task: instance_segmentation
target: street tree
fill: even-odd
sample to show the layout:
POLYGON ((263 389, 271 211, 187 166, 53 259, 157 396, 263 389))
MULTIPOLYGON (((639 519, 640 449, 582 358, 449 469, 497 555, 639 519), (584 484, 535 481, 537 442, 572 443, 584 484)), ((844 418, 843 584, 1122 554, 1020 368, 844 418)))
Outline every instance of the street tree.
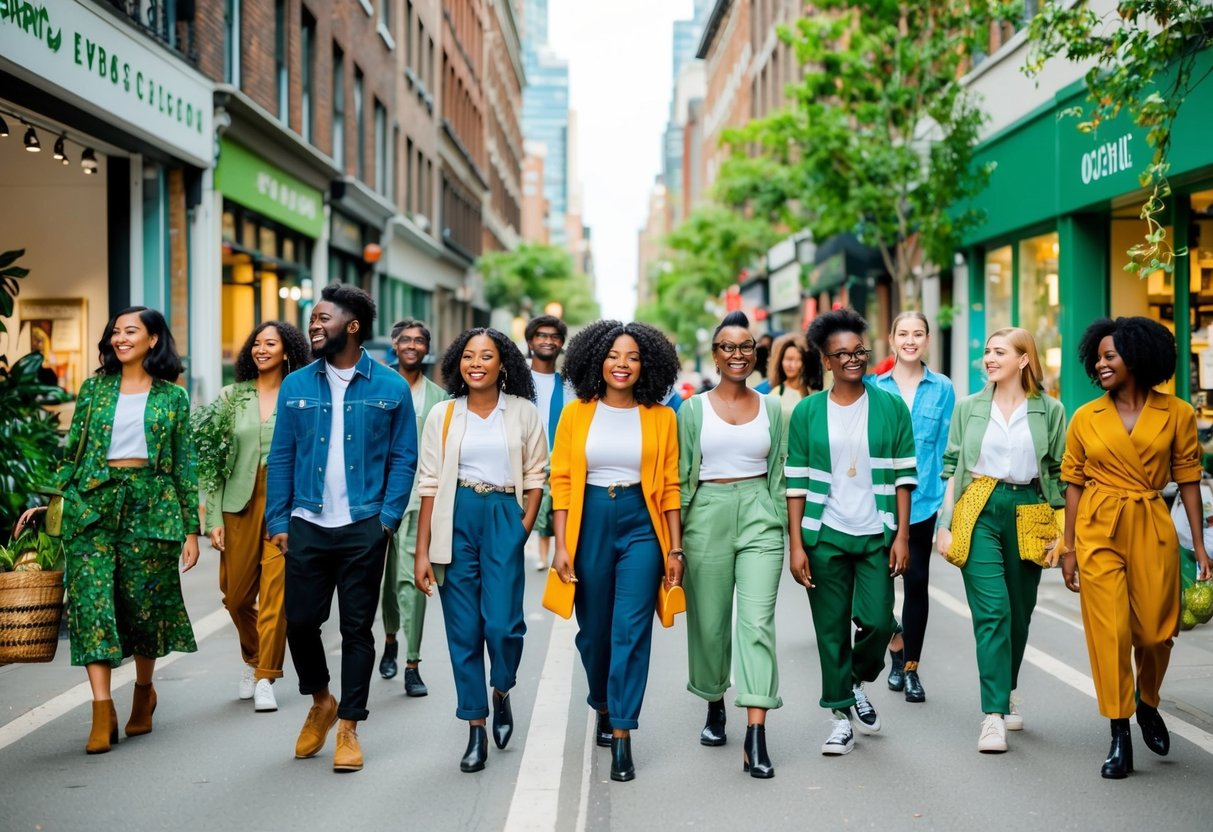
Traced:
POLYGON ((494 308, 506 309, 514 315, 532 314, 552 302, 561 303, 563 319, 570 324, 585 323, 598 317, 598 305, 593 295, 588 277, 577 271, 569 253, 560 247, 541 243, 523 243, 514 250, 486 252, 478 259, 476 267, 484 279, 486 300, 494 308))

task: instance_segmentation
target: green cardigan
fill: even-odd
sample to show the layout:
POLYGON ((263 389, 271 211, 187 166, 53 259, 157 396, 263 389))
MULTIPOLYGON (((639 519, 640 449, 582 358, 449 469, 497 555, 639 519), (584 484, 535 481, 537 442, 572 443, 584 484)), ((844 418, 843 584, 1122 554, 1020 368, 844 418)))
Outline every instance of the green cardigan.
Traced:
MULTIPOLYGON (((679 445, 680 449, 679 466, 683 522, 687 521, 687 513, 699 484, 701 457, 700 437, 702 429, 704 404, 702 395, 696 395, 689 398, 680 408, 677 415, 679 445)), ((784 450, 786 446, 781 402, 777 395, 767 395, 763 397, 767 412, 772 452, 768 456, 767 483, 776 513, 783 526, 787 525, 786 484, 784 466, 785 461, 784 450)))
MULTIPOLYGON (((993 397, 993 385, 988 385, 983 390, 960 400, 956 405, 943 458, 942 478, 949 479, 958 474, 953 497, 958 500, 972 480, 972 468, 977 462, 990 417, 993 397)), ((1044 501, 1056 508, 1064 507, 1065 499, 1060 477, 1065 445, 1066 425, 1064 407, 1058 399, 1042 395, 1027 398, 1028 422, 1040 474, 1039 481, 1044 501)), ((941 516, 940 527, 950 528, 951 510, 941 516)))
POLYGON ((261 423, 259 397, 255 381, 250 380, 223 387, 219 398, 229 398, 237 392, 241 393, 234 415, 233 435, 234 441, 229 456, 231 474, 215 491, 206 493, 205 508, 205 520, 206 532, 224 525, 222 513, 239 513, 247 507, 254 489, 258 468, 266 462, 276 421, 277 407, 265 422, 261 423), (260 441, 247 441, 253 437, 260 437, 260 441))

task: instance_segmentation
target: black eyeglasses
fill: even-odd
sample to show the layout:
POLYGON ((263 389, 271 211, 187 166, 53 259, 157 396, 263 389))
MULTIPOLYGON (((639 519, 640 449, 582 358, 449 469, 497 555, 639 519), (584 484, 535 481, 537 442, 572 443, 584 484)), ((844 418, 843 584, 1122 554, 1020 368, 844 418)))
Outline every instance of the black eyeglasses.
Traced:
POLYGON ((756 345, 754 342, 750 341, 740 344, 735 344, 728 342, 719 342, 712 345, 713 349, 718 349, 727 355, 732 355, 737 352, 744 356, 749 356, 755 353, 756 345))
POLYGON ((865 362, 872 353, 872 351, 863 347, 859 347, 852 351, 840 351, 832 353, 826 353, 824 357, 837 359, 843 363, 848 363, 854 360, 865 362))
POLYGON ((540 341, 563 342, 563 338, 557 333, 541 332, 537 332, 532 338, 531 340, 540 341))
POLYGON ((428 346, 429 342, 424 336, 416 337, 401 336, 396 339, 395 344, 403 346, 413 345, 418 346, 428 346))

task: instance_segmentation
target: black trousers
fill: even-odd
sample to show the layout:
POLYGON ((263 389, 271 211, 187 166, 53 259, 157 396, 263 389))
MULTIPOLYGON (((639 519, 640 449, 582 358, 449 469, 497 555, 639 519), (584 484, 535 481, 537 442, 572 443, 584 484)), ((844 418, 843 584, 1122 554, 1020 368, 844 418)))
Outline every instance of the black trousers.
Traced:
POLYGON ((932 542, 937 517, 933 515, 928 519, 909 525, 909 564, 903 579, 904 593, 901 622, 904 644, 904 657, 906 661, 920 661, 929 613, 929 572, 932 555, 932 542))
POLYGON ((377 610, 388 539, 377 515, 344 527, 326 528, 293 516, 289 521, 285 585, 285 609, 288 643, 302 694, 311 695, 328 687, 330 679, 320 628, 330 616, 334 589, 338 595, 340 630, 342 635, 341 690, 338 718, 359 721, 368 718, 367 704, 376 648, 372 627, 377 610))

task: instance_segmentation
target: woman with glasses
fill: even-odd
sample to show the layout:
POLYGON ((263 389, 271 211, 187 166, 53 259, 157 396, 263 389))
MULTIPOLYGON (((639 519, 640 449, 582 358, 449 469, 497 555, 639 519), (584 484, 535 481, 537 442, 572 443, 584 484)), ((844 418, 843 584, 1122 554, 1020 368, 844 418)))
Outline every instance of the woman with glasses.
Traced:
POLYGON ((679 412, 680 477, 687 564, 689 690, 708 702, 707 719, 699 738, 702 745, 719 746, 726 744, 724 695, 729 686, 733 654, 733 598, 736 593, 737 706, 748 709, 742 769, 758 779, 775 776, 766 748, 765 721, 768 709, 780 708, 774 613, 783 562, 786 521, 784 462, 784 422, 779 394, 761 395, 745 385, 757 359, 747 317, 739 311, 726 315, 713 334, 713 356, 721 381, 712 391, 693 396, 679 412))
POLYGON ((958 402, 944 453, 942 476, 949 481, 936 541, 941 554, 952 551, 952 495, 962 498, 973 488, 965 510, 979 512, 969 537, 968 556, 962 574, 975 637, 983 719, 977 744, 981 753, 1001 753, 1007 750, 1006 731, 1023 729, 1024 721, 1012 692, 1016 689, 1041 575, 1041 566, 1021 558, 1016 523, 1017 506, 1045 502, 1058 509, 1065 505, 1060 478, 1065 439, 1065 417, 1062 403, 1043 394, 1042 374, 1034 339, 1022 328, 999 329, 987 338, 983 361, 989 381, 983 390, 958 402))
POLYGON ((824 755, 849 754, 855 744, 850 711, 854 705, 858 730, 872 735, 881 729, 881 722, 862 685, 878 678, 893 628, 893 578, 904 573, 908 561, 911 493, 917 482, 914 438, 910 414, 901 398, 864 381, 871 352, 863 343, 868 323, 854 311, 846 307, 817 316, 808 330, 808 340, 821 354, 834 379, 831 388, 798 404, 791 419, 787 468, 787 501, 790 536, 790 572, 808 591, 820 660, 823 692, 819 704, 833 713, 831 732, 821 750, 824 755))
POLYGON ((929 572, 937 513, 943 501, 945 485, 940 475, 942 464, 942 447, 946 442, 956 396, 950 379, 931 370, 926 363, 930 335, 927 317, 917 310, 900 313, 894 320, 888 339, 897 359, 894 366, 876 379, 877 386, 902 398, 910 411, 916 448, 919 484, 912 494, 909 537, 910 559, 903 583, 902 631, 894 635, 890 648, 891 668, 887 684, 892 691, 903 691, 906 702, 925 702, 925 691, 919 679, 918 671, 929 612, 929 572))

